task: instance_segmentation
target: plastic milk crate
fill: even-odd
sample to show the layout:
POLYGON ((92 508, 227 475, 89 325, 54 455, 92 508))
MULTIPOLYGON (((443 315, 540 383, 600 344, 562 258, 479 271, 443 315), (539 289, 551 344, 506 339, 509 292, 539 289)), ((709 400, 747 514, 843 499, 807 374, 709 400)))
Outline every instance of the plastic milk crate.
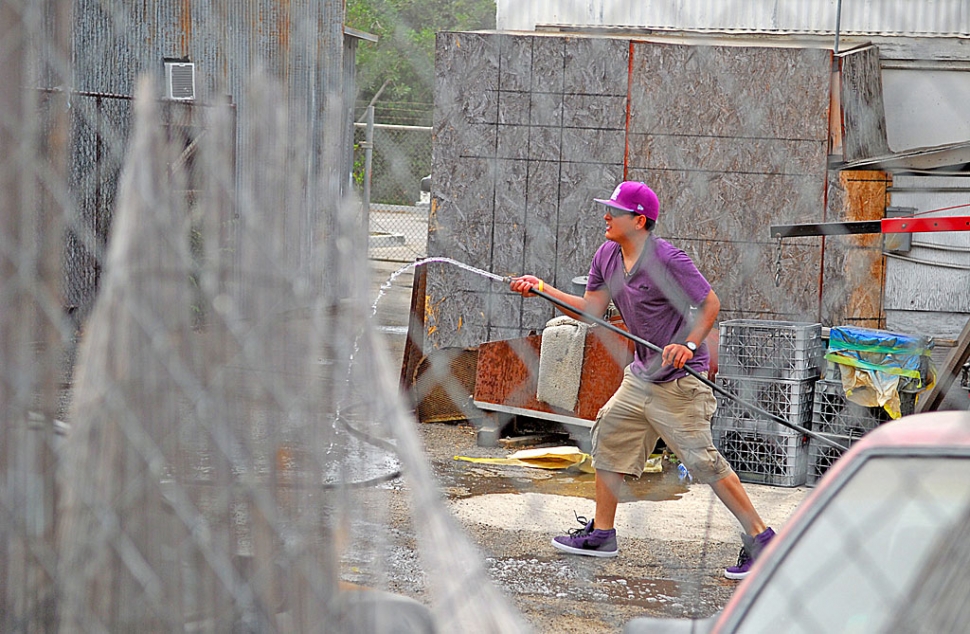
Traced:
POLYGON ((834 435, 840 437, 859 437, 892 418, 882 407, 867 407, 849 401, 846 397, 841 382, 823 380, 817 382, 815 386, 812 414, 812 430, 820 433, 834 435))
MULTIPOLYGON (((812 419, 815 379, 800 380, 772 379, 726 376, 719 372, 716 378, 717 384, 726 391, 737 396, 744 401, 795 424, 806 427, 810 425, 812 419)), ((717 416, 729 426, 736 421, 756 419, 760 415, 733 399, 717 394, 718 402, 717 416)), ((797 432, 777 422, 770 422, 766 430, 781 433, 797 434, 797 432)))
POLYGON ((743 482, 788 487, 793 487, 805 484, 808 465, 808 436, 766 431, 765 422, 753 420, 726 426, 715 416, 712 432, 715 445, 730 464, 743 482))
POLYGON ((718 371, 724 375, 784 379, 818 379, 822 370, 826 348, 822 336, 821 324, 815 323, 738 319, 721 322, 719 328, 718 371))
MULTIPOLYGON (((809 462, 806 482, 807 486, 814 486, 829 468, 843 455, 845 451, 821 442, 815 438, 811 438, 809 442, 809 462)), ((844 436, 823 433, 822 436, 830 439, 846 447, 851 447, 862 435, 844 436)))

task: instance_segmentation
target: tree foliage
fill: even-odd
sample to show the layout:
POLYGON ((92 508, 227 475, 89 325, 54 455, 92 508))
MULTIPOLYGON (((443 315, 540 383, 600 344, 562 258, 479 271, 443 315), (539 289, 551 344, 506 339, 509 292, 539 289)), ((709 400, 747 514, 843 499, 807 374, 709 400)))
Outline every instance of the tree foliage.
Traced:
POLYGON ((495 28, 496 8, 494 0, 347 0, 346 19, 348 26, 378 36, 378 43, 362 42, 357 53, 358 73, 358 104, 365 107, 379 91, 379 100, 411 104, 417 109, 429 110, 433 100, 435 34, 439 31, 452 30, 466 31, 495 28))

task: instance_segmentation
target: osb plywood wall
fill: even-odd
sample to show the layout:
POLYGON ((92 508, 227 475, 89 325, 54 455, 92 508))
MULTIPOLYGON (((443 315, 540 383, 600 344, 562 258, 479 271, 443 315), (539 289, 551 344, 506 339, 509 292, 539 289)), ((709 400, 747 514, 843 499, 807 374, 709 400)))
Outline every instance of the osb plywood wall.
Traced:
MULTIPOLYGON (((573 278, 587 273, 590 259, 603 238, 603 208, 591 199, 608 196, 620 180, 642 180, 655 189, 662 203, 656 233, 684 249, 708 278, 722 301, 721 319, 750 318, 820 321, 823 312, 844 311, 845 306, 825 298, 821 288, 827 272, 821 237, 778 242, 769 237, 770 225, 823 221, 843 211, 828 212, 830 188, 845 188, 838 180, 830 184, 827 161, 832 54, 828 50, 742 46, 702 46, 551 34, 439 33, 436 54, 436 91, 429 256, 446 256, 501 275, 535 274, 560 288, 569 290, 573 278)), ((451 266, 435 265, 428 269, 426 330, 432 346, 463 346, 522 336, 543 326, 555 313, 547 302, 512 295, 506 286, 451 266)))
MULTIPOLYGON (((882 256, 883 234, 857 234, 803 239, 823 242, 824 248, 821 313, 824 326, 850 325, 871 328, 885 328, 883 297, 885 282, 885 261, 882 256)), ((892 179, 887 173, 876 170, 831 172, 828 222, 877 220, 884 217, 892 179)))
POLYGON ((881 70, 878 48, 866 47, 840 57, 841 74, 841 84, 839 92, 841 123, 845 133, 842 151, 843 158, 846 162, 891 154, 887 139, 887 129, 881 79, 881 70))

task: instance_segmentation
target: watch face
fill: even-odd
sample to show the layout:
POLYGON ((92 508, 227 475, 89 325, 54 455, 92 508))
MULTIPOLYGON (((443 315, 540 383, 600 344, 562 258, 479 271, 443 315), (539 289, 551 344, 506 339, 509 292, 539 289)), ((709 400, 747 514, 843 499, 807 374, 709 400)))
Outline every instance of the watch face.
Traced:
POLYGON ((695 343, 687 341, 686 346, 687 347, 693 352, 697 350, 697 346, 695 343))

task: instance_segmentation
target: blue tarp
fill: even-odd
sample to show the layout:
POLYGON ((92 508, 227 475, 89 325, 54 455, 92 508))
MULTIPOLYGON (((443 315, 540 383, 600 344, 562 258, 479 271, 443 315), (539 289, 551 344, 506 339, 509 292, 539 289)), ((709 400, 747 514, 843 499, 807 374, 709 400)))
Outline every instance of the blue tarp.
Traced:
POLYGON ((899 393, 903 392, 912 395, 932 387, 936 377, 930 355, 934 344, 930 338, 923 336, 915 336, 873 329, 845 326, 830 328, 828 352, 825 356, 826 360, 840 365, 843 388, 848 399, 861 405, 882 407, 895 419, 902 414, 899 393))
POLYGON ((880 330, 843 326, 830 329, 829 344, 826 359, 840 364, 912 378, 918 381, 915 387, 919 388, 932 380, 927 374, 928 367, 927 358, 932 353, 933 343, 928 337, 907 335, 880 330))

